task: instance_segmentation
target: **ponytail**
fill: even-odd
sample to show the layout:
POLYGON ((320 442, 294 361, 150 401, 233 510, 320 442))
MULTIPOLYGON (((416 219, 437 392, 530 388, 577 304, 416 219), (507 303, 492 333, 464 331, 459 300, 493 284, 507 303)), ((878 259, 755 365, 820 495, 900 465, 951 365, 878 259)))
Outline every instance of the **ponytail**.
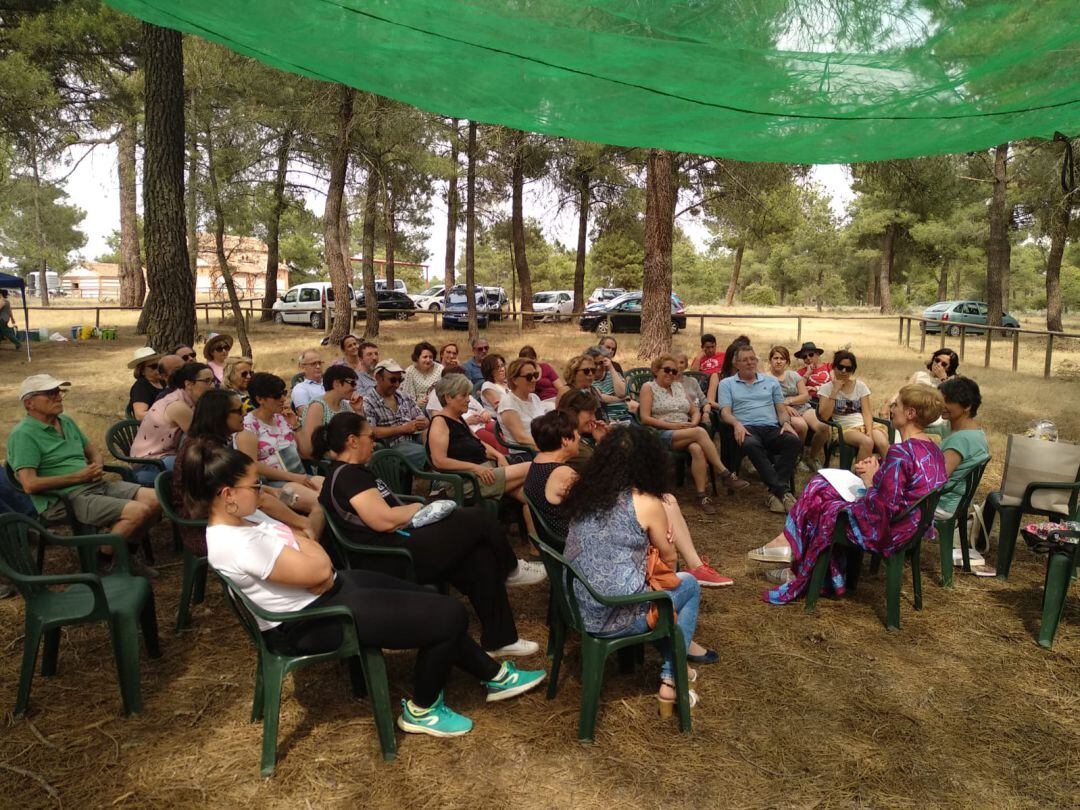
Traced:
POLYGON ((366 423, 365 417, 351 411, 346 411, 334 415, 327 424, 319 426, 313 433, 312 440, 313 455, 318 459, 324 456, 329 452, 340 453, 344 450, 349 437, 360 435, 366 423))

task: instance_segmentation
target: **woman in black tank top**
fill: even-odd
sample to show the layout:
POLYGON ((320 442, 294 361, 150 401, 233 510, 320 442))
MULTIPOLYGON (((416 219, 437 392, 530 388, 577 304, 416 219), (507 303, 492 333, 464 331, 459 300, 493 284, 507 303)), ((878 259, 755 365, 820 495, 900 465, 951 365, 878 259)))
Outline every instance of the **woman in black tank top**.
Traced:
POLYGON ((532 426, 533 435, 540 452, 534 459, 524 485, 525 494, 531 506, 540 516, 551 531, 561 539, 565 538, 568 528, 568 522, 561 510, 561 505, 566 493, 577 479, 577 474, 567 465, 567 461, 576 457, 579 451, 580 436, 574 419, 563 411, 553 411, 533 421, 532 426))

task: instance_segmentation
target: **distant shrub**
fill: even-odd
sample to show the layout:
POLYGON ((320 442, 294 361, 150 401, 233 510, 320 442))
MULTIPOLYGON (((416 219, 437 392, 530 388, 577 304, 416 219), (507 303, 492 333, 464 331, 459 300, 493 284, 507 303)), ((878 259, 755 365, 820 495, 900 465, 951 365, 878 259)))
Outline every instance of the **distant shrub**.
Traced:
POLYGON ((771 288, 761 284, 754 283, 747 286, 742 292, 740 296, 743 303, 758 306, 775 306, 778 302, 778 298, 776 292, 771 288))

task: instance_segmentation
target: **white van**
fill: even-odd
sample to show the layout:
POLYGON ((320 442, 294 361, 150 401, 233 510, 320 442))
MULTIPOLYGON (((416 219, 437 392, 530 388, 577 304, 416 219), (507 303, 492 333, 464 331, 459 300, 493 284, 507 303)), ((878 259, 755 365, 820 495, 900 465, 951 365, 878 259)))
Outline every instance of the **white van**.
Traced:
MULTIPOLYGON (((333 303, 334 297, 331 282, 309 282, 295 285, 273 304, 274 320, 276 324, 297 323, 309 324, 312 328, 321 329, 325 326, 324 314, 326 306, 333 303)), ((354 298, 353 288, 349 286, 350 301, 354 298)))
MULTIPOLYGON (((395 278, 393 289, 398 292, 408 294, 407 287, 403 280, 399 278, 395 278)), ((376 290, 383 290, 388 289, 388 287, 386 279, 375 279, 375 286, 376 290)))
POLYGON ((533 297, 533 311, 537 313, 543 313, 545 317, 540 320, 552 320, 556 321, 568 319, 573 310, 573 290, 558 290, 535 293, 533 297))

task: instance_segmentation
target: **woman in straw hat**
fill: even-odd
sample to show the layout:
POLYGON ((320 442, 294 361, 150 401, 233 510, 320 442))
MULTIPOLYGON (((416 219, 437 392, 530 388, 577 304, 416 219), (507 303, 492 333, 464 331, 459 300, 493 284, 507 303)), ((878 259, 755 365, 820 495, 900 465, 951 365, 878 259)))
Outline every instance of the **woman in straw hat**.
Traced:
POLYGON ((135 381, 129 392, 129 407, 136 420, 141 421, 162 391, 164 386, 157 363, 163 356, 150 347, 142 347, 135 350, 127 367, 133 370, 135 381))

